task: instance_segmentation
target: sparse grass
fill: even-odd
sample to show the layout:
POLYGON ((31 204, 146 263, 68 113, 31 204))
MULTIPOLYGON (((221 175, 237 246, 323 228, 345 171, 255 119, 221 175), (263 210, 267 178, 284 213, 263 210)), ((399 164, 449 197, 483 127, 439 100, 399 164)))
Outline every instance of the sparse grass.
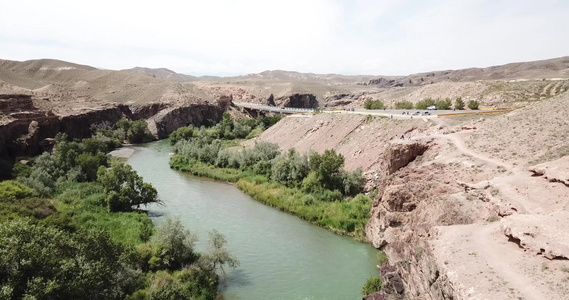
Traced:
POLYGON ((493 223, 491 222, 495 222, 501 219, 500 218, 500 217, 495 215, 491 216, 487 219, 487 221, 493 223))
POLYGON ((491 191, 491 195, 495 197, 496 196, 500 194, 500 190, 497 188, 493 188, 491 191))
POLYGON ((383 263, 388 261, 387 257, 384 251, 379 250, 377 253, 377 257, 378 259, 379 265, 383 264, 383 263))
POLYGON ((531 166, 532 165, 536 165, 541 163, 555 160, 561 158, 561 157, 569 155, 569 145, 563 145, 556 148, 551 148, 544 154, 538 158, 530 161, 528 164, 531 166))

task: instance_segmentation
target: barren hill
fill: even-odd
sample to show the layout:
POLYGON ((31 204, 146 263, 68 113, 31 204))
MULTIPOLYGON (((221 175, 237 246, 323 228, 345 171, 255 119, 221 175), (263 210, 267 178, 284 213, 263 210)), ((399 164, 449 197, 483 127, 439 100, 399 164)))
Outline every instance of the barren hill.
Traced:
POLYGON ((368 84, 384 87, 418 86, 436 83, 445 81, 458 82, 468 82, 482 80, 512 80, 519 79, 523 80, 548 78, 569 79, 569 56, 559 58, 529 62, 522 62, 484 68, 471 68, 459 70, 446 70, 413 74, 403 77, 395 79, 380 77, 370 80, 368 84))

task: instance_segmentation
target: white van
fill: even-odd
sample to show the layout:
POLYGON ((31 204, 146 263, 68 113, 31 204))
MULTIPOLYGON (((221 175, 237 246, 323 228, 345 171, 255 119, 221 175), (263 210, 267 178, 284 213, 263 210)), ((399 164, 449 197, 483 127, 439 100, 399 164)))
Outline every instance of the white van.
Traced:
POLYGON ((431 106, 427 107, 427 110, 437 110, 436 106, 432 105, 434 106, 431 106))

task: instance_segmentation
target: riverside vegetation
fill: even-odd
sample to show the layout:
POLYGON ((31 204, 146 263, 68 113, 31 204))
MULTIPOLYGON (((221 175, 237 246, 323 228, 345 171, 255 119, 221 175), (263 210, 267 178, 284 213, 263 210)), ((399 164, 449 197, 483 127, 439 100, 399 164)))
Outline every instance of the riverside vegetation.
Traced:
POLYGON ((236 183, 237 187, 254 198, 266 204, 294 214, 307 221, 326 228, 336 233, 352 236, 360 240, 365 239, 364 230, 370 209, 371 197, 361 193, 364 181, 360 169, 350 172, 343 169, 344 157, 333 150, 326 150, 321 154, 314 152, 301 154, 292 149, 282 154, 276 144, 257 142, 253 148, 239 149, 228 147, 227 137, 249 137, 254 133, 259 132, 272 122, 265 117, 257 120, 245 120, 233 122, 226 113, 222 121, 213 127, 183 127, 171 134, 171 141, 174 145, 175 155, 171 158, 170 167, 193 174, 236 183))
MULTIPOLYGON (((13 179, 0 182, 0 299, 215 299, 219 297, 216 289, 220 279, 215 270, 223 271, 223 266, 235 267, 239 262, 225 249, 226 239, 216 231, 210 232, 210 250, 201 254, 194 250, 196 236, 182 226, 179 220, 168 219, 156 230, 145 211, 138 209, 142 205, 159 202, 156 190, 142 179, 131 167, 116 159, 110 159, 105 153, 121 145, 120 141, 134 132, 134 140, 144 141, 145 131, 120 126, 115 130, 101 130, 91 138, 71 142, 64 133, 57 135, 54 153, 45 153, 31 160, 32 166, 16 164, 13 169, 13 179)), ((122 126, 133 124, 129 121, 122 121, 122 126)))

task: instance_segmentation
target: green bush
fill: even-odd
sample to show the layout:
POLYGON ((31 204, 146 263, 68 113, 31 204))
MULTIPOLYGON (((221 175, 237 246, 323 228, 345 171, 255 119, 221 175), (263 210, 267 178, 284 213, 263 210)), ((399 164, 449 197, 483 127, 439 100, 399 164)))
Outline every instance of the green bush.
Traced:
POLYGON ((194 128, 192 127, 181 127, 176 130, 170 134, 169 138, 170 142, 171 145, 175 145, 178 141, 183 140, 188 140, 194 136, 194 128))
POLYGON ((470 100, 468 103, 468 108, 472 110, 478 110, 479 108, 479 102, 475 100, 470 100))
POLYGON ((372 294, 381 290, 382 281, 380 277, 379 276, 369 277, 368 279, 362 288, 361 293, 363 295, 368 295, 372 294))
POLYGON ((426 99, 421 100, 416 103, 415 106, 416 109, 421 109, 423 110, 430 106, 436 106, 436 102, 434 99, 430 98, 426 98, 426 99))
POLYGON ((380 109, 384 109, 385 107, 384 103, 380 100, 373 100, 370 98, 368 98, 364 103, 364 108, 367 109, 375 110, 380 109))
POLYGON ((458 97, 455 101, 454 108, 458 110, 463 110, 465 106, 465 104, 461 97, 458 97))
POLYGON ((450 109, 452 104, 452 100, 449 98, 444 99, 446 100, 437 100, 435 104, 436 108, 439 110, 448 110, 450 109))
POLYGON ((396 102, 395 105, 395 109, 405 109, 409 110, 414 108, 414 107, 413 103, 409 101, 403 100, 404 101, 396 102))
POLYGON ((30 197, 34 194, 31 189, 25 185, 17 181, 11 180, 7 180, 9 181, 4 181, 0 182, 0 202, 5 201, 14 201, 18 199, 27 198, 25 197, 30 197))

